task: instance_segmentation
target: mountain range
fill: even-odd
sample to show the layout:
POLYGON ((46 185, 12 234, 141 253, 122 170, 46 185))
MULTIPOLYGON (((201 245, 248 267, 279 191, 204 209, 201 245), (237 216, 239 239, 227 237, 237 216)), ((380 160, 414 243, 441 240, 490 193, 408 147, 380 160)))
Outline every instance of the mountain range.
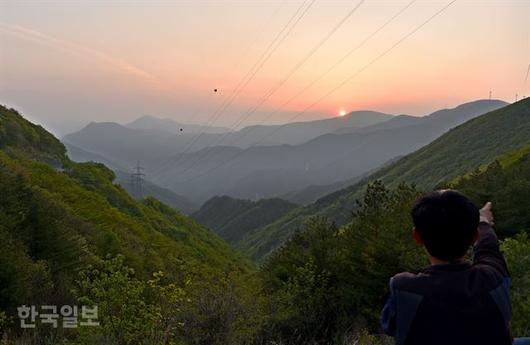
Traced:
MULTIPOLYGON (((301 228, 306 220, 315 216, 322 216, 334 221, 338 224, 346 224, 350 218, 352 210, 370 181, 380 180, 391 187, 397 187, 401 182, 414 183, 419 189, 427 190, 443 185, 453 178, 491 163, 499 156, 520 148, 530 143, 530 99, 525 99, 518 102, 473 118, 461 125, 454 128, 420 149, 399 159, 352 185, 325 196, 309 205, 295 209, 282 218, 268 225, 253 231, 238 243, 238 247, 256 260, 261 259, 286 240, 297 229, 301 228)), ((442 116, 436 116, 435 121, 440 121, 442 116)))
POLYGON ((150 179, 160 185, 199 202, 215 195, 228 195, 233 197, 247 199, 281 197, 291 191, 301 190, 306 187, 331 184, 355 178, 381 166, 398 156, 408 154, 430 142, 453 127, 472 118, 506 105, 503 101, 481 100, 464 104, 452 109, 442 110, 413 121, 408 117, 401 116, 375 125, 359 128, 352 133, 338 134, 332 133, 321 135, 302 144, 296 145, 257 146, 245 149, 236 147, 220 146, 204 149, 197 152, 180 154, 164 161, 150 173, 150 179), (401 120, 407 123, 400 125, 401 120), (387 128, 385 124, 391 122, 387 128))
POLYGON ((237 131, 226 128, 183 124, 169 119, 161 119, 151 116, 143 116, 132 122, 124 125, 112 122, 90 123, 79 131, 65 136, 62 140, 66 143, 84 150, 110 158, 125 165, 130 165, 139 160, 145 164, 162 159, 171 157, 180 152, 196 152, 217 143, 243 148, 247 148, 262 138, 266 138, 262 145, 294 145, 303 143, 320 135, 330 133, 345 126, 349 128, 357 128, 378 123, 390 119, 391 115, 368 111, 357 111, 339 118, 290 123, 283 125, 263 125, 249 126, 237 131))
POLYGON ((172 133, 184 132, 185 133, 193 133, 193 134, 202 132, 212 134, 217 134, 231 132, 230 128, 214 126, 209 126, 193 124, 186 124, 175 121, 171 119, 154 117, 156 116, 145 115, 131 122, 124 125, 126 127, 131 129, 164 131, 172 133))
POLYGON ((451 128, 485 112, 504 106, 505 102, 494 100, 481 100, 464 104, 452 109, 441 110, 423 117, 414 117, 405 115, 393 116, 376 112, 364 111, 353 112, 343 117, 315 121, 292 123, 281 126, 251 126, 235 132, 194 136, 186 133, 171 133, 158 128, 159 120, 148 118, 139 119, 143 125, 134 129, 114 123, 92 123, 80 131, 64 137, 67 144, 101 156, 107 161, 130 167, 139 160, 146 169, 148 180, 179 195, 199 204, 216 195, 225 195, 246 199, 282 197, 289 193, 297 194, 290 200, 305 204, 333 190, 333 186, 341 186, 379 167, 398 156, 409 153, 428 143, 451 128), (215 144, 220 135, 227 144, 231 141, 237 146, 208 146, 209 142, 215 144), (195 142, 197 151, 185 149, 190 142, 195 142), (261 138, 265 138, 260 145, 250 146, 261 138), (304 192, 307 187, 312 188, 312 192, 304 192))

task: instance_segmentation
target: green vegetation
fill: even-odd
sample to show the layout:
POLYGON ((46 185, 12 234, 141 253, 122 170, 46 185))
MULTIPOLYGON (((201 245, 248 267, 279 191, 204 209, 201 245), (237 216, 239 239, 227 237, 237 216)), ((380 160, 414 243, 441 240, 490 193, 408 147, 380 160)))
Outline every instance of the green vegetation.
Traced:
MULTIPOLYGON (((274 306, 270 321, 276 333, 289 344, 328 343, 340 344, 363 328, 375 335, 379 330, 379 314, 385 295, 388 291, 388 278, 401 271, 413 271, 428 265, 427 258, 422 249, 413 242, 411 231, 412 223, 409 214, 412 204, 420 193, 412 187, 403 184, 393 189, 387 189, 380 180, 369 185, 353 216, 351 223, 340 228, 323 218, 312 218, 301 231, 297 232, 264 262, 262 272, 264 286, 269 302, 274 306)), ((513 282, 513 314, 512 329, 515 336, 530 336, 530 240, 525 232, 503 241, 502 249, 507 259, 513 282)), ((528 210, 524 205, 519 205, 517 211, 528 210)), ((502 213, 504 207, 498 206, 496 212, 502 213)), ((526 213, 526 222, 530 219, 526 213)), ((530 175, 526 175, 527 182, 530 175)))
POLYGON ((522 149, 511 152, 507 155, 502 156, 497 160, 486 167, 467 174, 456 182, 448 183, 446 186, 460 190, 468 195, 478 203, 483 203, 487 201, 492 201, 495 206, 495 212, 497 219, 497 230, 504 236, 523 231, 530 232, 530 219, 527 214, 530 207, 530 158, 530 151, 525 146, 522 149))
POLYGON ((53 135, 46 131, 40 126, 31 123, 25 120, 16 110, 6 108, 0 105, 0 150, 5 151, 14 155, 22 155, 26 157, 35 159, 59 166, 66 161, 66 149, 53 135))
POLYGON ((513 286, 512 291, 513 318, 512 325, 512 331, 517 336, 530 336, 530 243, 530 239, 527 234, 523 233, 515 237, 504 240, 502 247, 504 253, 511 273, 513 286))
MULTIPOLYGON (((175 193, 168 189, 159 186, 148 181, 144 180, 143 183, 143 197, 147 196, 153 197, 167 205, 172 207, 188 215, 198 209, 198 206, 186 198, 175 193)), ((141 199, 142 197, 134 195, 135 191, 131 184, 131 175, 120 171, 115 173, 117 174, 116 182, 122 186, 130 195, 137 199, 141 199)))
MULTIPOLYGON (((411 238, 410 208, 420 193, 432 183, 461 189, 479 203, 492 199, 504 250, 513 279, 513 330, 515 336, 530 336, 530 244, 529 231, 530 151, 525 144, 515 149, 497 149, 504 154, 495 159, 486 154, 474 172, 463 171, 459 179, 447 172, 447 182, 433 181, 420 188, 396 180, 389 184, 379 180, 349 188, 352 203, 344 206, 354 210, 341 225, 321 215, 308 218, 303 226, 292 223, 281 246, 276 235, 269 240, 280 247, 267 257, 259 270, 229 247, 225 242, 187 217, 152 197, 139 202, 130 197, 122 187, 113 183, 114 173, 99 163, 72 163, 65 155, 62 144, 38 126, 33 126, 12 109, 0 108, 0 337, 2 344, 33 345, 69 344, 82 345, 103 344, 230 345, 314 344, 377 345, 390 344, 392 340, 379 335, 378 319, 389 277, 401 271, 413 271, 427 264, 426 256, 411 238), (16 309, 20 305, 98 305, 100 326, 67 329, 38 324, 36 329, 21 330, 16 309)), ((303 212, 279 199, 260 203, 220 198, 210 201, 227 207, 213 215, 205 204, 204 210, 213 228, 218 225, 224 235, 239 236, 272 214, 291 208, 289 215, 305 216, 303 212)), ((311 206, 315 209, 338 202, 340 192, 311 206)), ((394 170, 383 169, 382 176, 394 170)), ((246 239, 257 235, 255 230, 246 239)))
POLYGON ((255 202, 247 200, 236 199, 226 196, 212 198, 203 205, 200 210, 193 214, 192 217, 205 227, 210 228, 229 243, 235 245, 248 233, 281 217, 297 206, 287 201, 280 199, 263 199, 255 202))
MULTIPOLYGON (((378 319, 382 298, 387 291, 388 278, 399 272, 416 270, 428 264, 424 252, 413 242, 411 232, 412 224, 409 214, 412 204, 419 195, 419 191, 413 187, 402 184, 390 190, 379 179, 368 185, 361 201, 357 203, 350 223, 340 227, 322 217, 311 218, 302 230, 298 231, 266 259, 262 268, 265 290, 276 307, 271 319, 288 343, 302 344, 314 341, 320 343, 325 339, 335 339, 339 344, 351 329, 367 329, 373 332, 378 332, 378 319)), ((530 336, 530 240, 527 234, 530 230, 530 197, 530 152, 526 145, 500 157, 488 166, 467 174, 456 182, 441 183, 439 187, 450 187, 463 191, 478 204, 493 201, 497 232, 505 237, 501 247, 506 257, 512 277, 513 320, 512 329, 515 336, 530 336)))
MULTIPOLYGON (((234 281, 253 274, 254 266, 217 237, 186 216, 152 198, 137 202, 118 185, 113 184, 114 173, 101 164, 72 162, 66 157, 64 146, 45 130, 26 121, 15 111, 0 107, 0 313, 3 325, 10 324, 12 330, 21 331, 15 324, 16 308, 21 305, 72 304, 79 302, 81 297, 72 292, 78 283, 80 273, 92 267, 98 270, 106 269, 106 257, 123 257, 123 266, 135 273, 131 285, 144 284, 157 272, 162 272, 169 283, 183 287, 188 279, 205 281, 212 276, 230 274, 234 281)), ((137 292, 146 305, 150 303, 142 286, 137 292)), ((84 290, 93 291, 98 286, 106 293, 113 294, 112 289, 98 285, 84 290)), ((95 295, 96 302, 109 298, 111 304, 113 295, 95 295)), ((111 309, 120 313, 125 306, 120 302, 111 309)), ((118 343, 134 344, 133 338, 118 343)), ((103 283, 120 285, 120 280, 103 283)), ((136 296, 123 295, 124 301, 136 296)))
POLYGON ((387 285, 389 277, 398 272, 412 269, 426 265, 420 250, 410 239, 410 221, 407 212, 418 193, 411 188, 403 186, 394 191, 389 191, 379 182, 369 186, 366 196, 361 202, 351 224, 340 229, 322 217, 310 220, 303 231, 297 233, 290 239, 265 262, 263 269, 265 288, 271 295, 277 307, 277 313, 274 317, 283 336, 296 343, 297 332, 302 332, 306 342, 317 341, 345 336, 349 328, 358 329, 368 327, 377 332, 379 306, 387 285))
POLYGON ((518 102, 475 118, 453 129, 419 150, 398 160, 351 186, 326 196, 307 206, 294 210, 282 218, 249 234, 241 243, 242 250, 255 260, 260 260, 290 237, 294 230, 301 227, 309 216, 324 216, 340 224, 346 224, 350 219, 350 215, 356 200, 362 196, 369 182, 377 179, 394 188, 403 182, 415 184, 419 189, 427 190, 432 189, 444 182, 462 175, 479 167, 487 165, 503 154, 519 149, 530 142, 530 98, 518 102))

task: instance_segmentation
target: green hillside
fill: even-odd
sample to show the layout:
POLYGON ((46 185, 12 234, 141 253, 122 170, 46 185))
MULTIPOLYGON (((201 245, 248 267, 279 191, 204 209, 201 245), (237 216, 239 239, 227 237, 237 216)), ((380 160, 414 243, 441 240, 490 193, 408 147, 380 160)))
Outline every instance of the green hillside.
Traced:
POLYGON ((225 196, 215 197, 206 202, 192 217, 204 226, 211 229, 229 243, 235 245, 248 233, 282 217, 297 206, 287 201, 278 198, 272 199, 263 199, 255 202, 248 200, 237 199, 225 196))
POLYGON ((229 247, 224 241, 189 218, 153 198, 138 202, 128 195, 122 187, 113 183, 115 174, 103 165, 95 163, 75 163, 69 160, 61 143, 41 127, 31 124, 16 111, 0 106, 0 327, 5 315, 16 315, 16 307, 24 304, 71 303, 74 299, 73 288, 79 272, 89 268, 102 266, 107 257, 123 256, 125 265, 133 269, 139 279, 149 279, 154 272, 163 271, 167 280, 175 282, 182 281, 184 272, 196 274, 246 274, 254 271, 253 265, 229 247))
POLYGON ((473 119, 449 131, 431 143, 385 167, 356 184, 326 196, 305 207, 294 210, 281 219, 250 234, 241 241, 241 249, 257 261, 282 243, 311 216, 322 215, 334 220, 340 225, 350 221, 355 202, 363 193, 368 182, 372 180, 379 179, 393 188, 402 182, 413 183, 420 189, 431 189, 443 182, 449 180, 481 166, 489 164, 498 156, 530 143, 530 99, 525 99, 516 103, 488 113, 473 119))
POLYGON ((0 105, 0 150, 12 155, 39 160, 57 166, 61 166, 69 160, 66 157, 66 149, 53 135, 46 131, 40 126, 31 123, 27 121, 14 109, 8 109, 0 105))
MULTIPOLYGON (((381 299, 388 291, 388 279, 400 271, 414 272, 428 264, 424 250, 414 242, 410 229, 413 227, 410 211, 421 191, 407 184, 401 184, 394 188, 388 188, 379 180, 370 183, 360 197, 350 223, 339 227, 320 217, 313 218, 301 230, 296 232, 264 260, 261 271, 264 287, 269 299, 276 302, 272 317, 287 343, 319 343, 331 338, 341 341, 349 329, 365 327, 378 333, 381 299)), ((511 291, 512 315, 511 328, 514 336, 530 336, 530 240, 528 234, 530 230, 530 150, 527 146, 498 157, 493 163, 478 170, 467 174, 457 182, 443 183, 442 187, 457 188, 470 196, 477 205, 483 205, 487 201, 492 201, 497 233, 504 237, 501 246, 510 270, 513 286, 511 291)), ((387 344, 372 338, 368 344, 387 344)))
POLYGON ((530 208, 530 144, 519 149, 498 157, 496 161, 485 167, 480 168, 454 181, 444 184, 444 186, 460 190, 480 204, 490 201, 495 205, 496 223, 497 231, 505 236, 522 231, 530 232, 530 218, 527 213, 530 208))
POLYGON ((115 172, 116 176, 116 182, 122 186, 126 191, 134 197, 140 199, 146 196, 151 196, 176 209, 184 213, 189 214, 197 210, 198 206, 186 198, 175 193, 165 188, 159 186, 147 180, 144 180, 142 196, 135 196, 131 183, 131 174, 126 172, 131 170, 124 167, 116 162, 101 155, 86 151, 71 144, 65 142, 65 146, 67 149, 67 155, 72 161, 81 163, 88 162, 97 162, 103 164, 115 172))

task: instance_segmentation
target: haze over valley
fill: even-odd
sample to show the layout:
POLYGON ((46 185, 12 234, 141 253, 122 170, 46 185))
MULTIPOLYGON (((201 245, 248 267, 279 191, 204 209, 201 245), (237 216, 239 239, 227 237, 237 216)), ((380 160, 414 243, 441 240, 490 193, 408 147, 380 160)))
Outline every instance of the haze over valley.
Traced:
MULTIPOLYGON (((502 100, 481 100, 463 104, 451 109, 440 110, 421 117, 402 115, 397 116, 370 111, 355 111, 340 117, 330 119, 271 126, 250 126, 234 132, 198 134, 179 130, 187 126, 172 122, 163 127, 159 127, 160 119, 143 117, 132 126, 113 123, 91 123, 80 131, 67 135, 64 139, 73 159, 81 161, 94 160, 116 165, 116 169, 130 171, 139 161, 145 169, 146 179, 162 187, 166 188, 199 204, 216 195, 226 195, 238 198, 251 199, 282 197, 289 199, 289 195, 309 187, 328 185, 357 178, 399 156, 407 154, 428 143, 448 130, 472 118, 506 105, 502 100), (209 146, 219 142, 219 146, 209 146)), ((323 189, 323 194, 312 195, 307 201, 293 196, 292 201, 307 203, 333 190, 323 189)))

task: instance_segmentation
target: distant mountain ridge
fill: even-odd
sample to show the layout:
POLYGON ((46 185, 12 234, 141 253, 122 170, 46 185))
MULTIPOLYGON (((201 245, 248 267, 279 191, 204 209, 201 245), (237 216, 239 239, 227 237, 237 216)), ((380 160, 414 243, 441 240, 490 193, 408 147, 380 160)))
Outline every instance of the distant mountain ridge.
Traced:
MULTIPOLYGON (((407 154, 425 145, 451 128, 471 118, 507 104, 496 100, 480 100, 437 112, 422 118, 414 118, 404 115, 393 117, 387 114, 367 111, 352 112, 347 116, 315 121, 294 123, 281 126, 250 127, 226 135, 222 143, 237 143, 241 146, 206 146, 219 141, 219 134, 205 134, 199 137, 183 132, 175 134, 156 129, 133 129, 117 124, 91 124, 81 131, 65 137, 66 142, 129 167, 138 160, 148 169, 147 179, 164 188, 169 189, 197 203, 201 203, 216 195, 225 195, 245 199, 281 197, 292 191, 300 191, 309 186, 333 185, 338 182, 352 180, 377 168, 395 157, 407 154), (273 140, 292 142, 307 141, 294 145, 265 143, 261 146, 245 147, 268 135, 272 133, 271 138, 280 133, 284 134, 273 140), (196 142, 194 149, 181 152, 190 142, 196 142), (336 134, 340 128, 348 128, 350 133, 336 134), (352 127, 353 123, 361 127, 352 127), (264 136, 256 135, 260 131, 264 136)), ((321 196, 315 188, 308 196, 313 200, 321 196)), ((299 200, 305 204, 309 200, 299 200)))
POLYGON ((366 126, 360 130, 359 128, 353 127, 344 127, 339 129, 334 132, 334 134, 346 134, 353 133, 361 131, 363 132, 367 132, 379 130, 392 129, 408 126, 416 124, 420 122, 422 117, 419 117, 407 115, 397 115, 387 121, 382 122, 374 125, 366 126))
POLYGON ((138 160, 149 162, 158 159, 169 158, 174 155, 185 150, 196 152, 218 142, 222 144, 243 148, 253 145, 260 139, 266 137, 262 145, 291 145, 300 144, 323 134, 330 133, 345 125, 355 128, 378 123, 390 119, 391 115, 376 112, 364 111, 358 111, 340 117, 281 125, 269 125, 249 126, 237 131, 222 127, 183 124, 170 119, 162 119, 151 116, 144 116, 124 125, 112 122, 92 122, 79 131, 66 135, 64 141, 85 150, 107 157, 111 157, 122 164, 129 165, 138 160))
MULTIPOLYGON (((237 132, 223 133, 205 133, 201 135, 192 132, 187 128, 172 120, 160 119, 150 116, 144 116, 126 125, 122 125, 115 123, 98 123, 92 122, 80 131, 65 136, 64 140, 69 146, 89 152, 95 157, 99 156, 104 158, 104 163, 114 166, 130 166, 139 161, 151 171, 165 169, 167 160, 186 149, 191 149, 191 154, 196 151, 200 159, 213 153, 201 152, 209 145, 220 141, 238 145, 242 148, 252 145, 261 138, 268 137, 264 144, 270 146, 278 143, 283 145, 304 142, 322 134, 328 133, 347 125, 355 128, 378 123, 390 119, 392 115, 368 111, 357 111, 344 116, 327 119, 292 123, 283 125, 257 126, 248 126, 237 132)), ((218 148, 207 148, 206 150, 215 152, 218 148)), ((241 193, 241 197, 249 197, 248 193, 241 193)), ((198 201, 205 201, 201 196, 198 201)))
MULTIPOLYGON (((481 100, 464 104, 454 108, 436 112, 426 117, 415 120, 413 125, 399 126, 389 129, 372 130, 370 126, 360 128, 353 133, 339 134, 325 134, 299 145, 258 146, 247 149, 232 147, 217 147, 193 153, 178 155, 163 163, 152 178, 160 185, 173 190, 178 190, 180 194, 201 199, 207 199, 212 195, 227 195, 239 198, 253 198, 257 195, 262 198, 281 197, 290 191, 301 190, 309 186, 330 184, 355 178, 379 167, 395 157, 407 154, 427 144, 457 124, 503 106, 505 102, 493 100, 481 100)), ((409 121, 409 117, 401 117, 401 121, 409 121)), ((382 122, 379 126, 384 126, 386 122, 382 122)), ((399 121, 393 118, 388 121, 399 121)))
MULTIPOLYGON (((248 126, 239 131, 242 138, 250 135, 254 140, 262 138, 267 138, 259 145, 279 145, 283 144, 296 145, 304 143, 312 139, 322 135, 332 133, 344 127, 355 128, 360 128, 384 122, 393 118, 395 116, 379 112, 366 110, 360 111, 353 111, 343 116, 304 122, 295 122, 279 125, 260 125, 248 126)), ((249 145, 238 145, 238 142, 243 142, 243 138, 235 141, 235 146, 244 147, 249 145)))
POLYGON ((173 133, 177 133, 181 131, 188 133, 197 133, 201 132, 215 134, 230 132, 233 131, 229 128, 216 126, 207 126, 195 124, 190 124, 180 123, 174 120, 165 118, 166 119, 155 117, 156 116, 145 115, 123 126, 133 129, 156 130, 165 131, 173 133))
POLYGON ((341 224, 347 223, 356 200, 361 196, 368 182, 378 178, 393 188, 401 182, 413 183, 421 189, 431 189, 442 183, 492 161, 498 156, 517 149, 530 143, 530 99, 526 99, 490 112, 470 120, 446 133, 431 143, 385 167, 355 184, 320 198, 312 204, 294 210, 281 219, 255 231, 241 241, 240 248, 254 259, 260 259, 284 241, 311 216, 325 216, 341 224))

